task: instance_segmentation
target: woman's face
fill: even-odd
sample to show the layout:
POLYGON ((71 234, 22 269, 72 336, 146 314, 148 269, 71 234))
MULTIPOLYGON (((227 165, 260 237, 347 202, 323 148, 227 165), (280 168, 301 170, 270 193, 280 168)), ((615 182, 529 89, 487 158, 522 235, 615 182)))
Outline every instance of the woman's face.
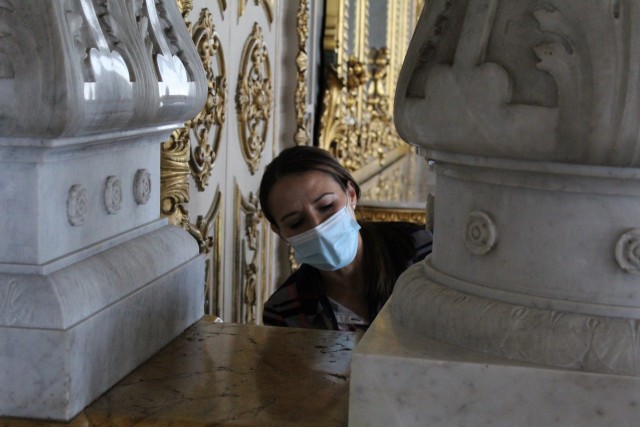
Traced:
POLYGON ((288 175, 276 182, 268 197, 268 203, 275 222, 272 226, 273 230, 282 237, 286 238, 299 234, 316 227, 348 204, 355 205, 357 198, 355 190, 350 182, 345 192, 331 175, 318 171, 310 171, 305 173, 288 175))

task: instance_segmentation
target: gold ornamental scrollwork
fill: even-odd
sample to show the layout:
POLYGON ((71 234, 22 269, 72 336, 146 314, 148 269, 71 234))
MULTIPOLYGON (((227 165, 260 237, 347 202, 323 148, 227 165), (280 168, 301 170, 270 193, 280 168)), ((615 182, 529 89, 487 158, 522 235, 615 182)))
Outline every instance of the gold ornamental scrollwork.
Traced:
POLYGON ((234 321, 249 324, 256 323, 257 304, 260 278, 258 272, 265 268, 265 265, 260 265, 259 255, 262 250, 260 242, 264 234, 262 217, 257 196, 250 192, 246 199, 236 185, 236 204, 235 211, 237 215, 235 222, 235 239, 236 244, 235 263, 235 277, 234 283, 239 283, 239 288, 234 289, 234 321))
POLYGON ((309 30, 309 0, 299 0, 299 5, 297 15, 297 27, 298 53, 296 58, 297 78, 295 97, 296 125, 296 131, 294 135, 294 141, 296 145, 308 145, 310 139, 308 130, 305 121, 306 117, 307 95, 307 71, 308 61, 307 46, 309 30))
POLYGON ((169 219, 170 224, 181 226, 187 228, 189 222, 188 211, 185 205, 189 200, 189 177, 190 173, 189 162, 190 145, 189 140, 189 131, 185 128, 179 128, 172 133, 168 141, 164 142, 161 146, 161 171, 160 176, 161 198, 161 214, 169 219))
POLYGON ((268 131, 268 126, 271 115, 272 94, 271 71, 267 47, 264 41, 261 28, 255 23, 252 31, 244 46, 241 58, 241 66, 236 95, 236 103, 241 150, 252 175, 257 171, 265 144, 268 131))
POLYGON ((207 9, 202 9, 197 24, 192 24, 187 18, 193 7, 192 0, 179 0, 178 4, 188 30, 197 48, 207 76, 208 86, 208 94, 205 106, 194 119, 185 122, 184 127, 175 130, 167 141, 161 145, 161 214, 169 218, 170 223, 183 227, 193 234, 202 250, 208 246, 206 235, 202 236, 197 231, 199 227, 189 222, 188 210, 186 206, 189 200, 189 176, 192 176, 199 191, 205 191, 217 153, 225 119, 225 110, 227 91, 224 57, 218 36, 215 31, 211 14, 207 9))
POLYGON ((201 59, 207 78, 208 89, 207 100, 203 109, 188 125, 192 132, 197 144, 194 144, 190 160, 190 164, 194 181, 199 191, 205 191, 218 151, 226 116, 225 109, 227 93, 227 85, 224 55, 218 33, 214 30, 213 17, 210 11, 206 9, 202 9, 199 20, 190 30, 195 44, 201 59))

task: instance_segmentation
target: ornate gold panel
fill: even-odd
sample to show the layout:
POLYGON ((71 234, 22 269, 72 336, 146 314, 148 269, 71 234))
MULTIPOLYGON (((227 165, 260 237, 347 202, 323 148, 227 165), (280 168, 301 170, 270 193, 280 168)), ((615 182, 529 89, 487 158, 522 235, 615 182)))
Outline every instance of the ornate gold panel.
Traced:
POLYGON ((208 92, 207 101, 203 109, 188 125, 197 143, 191 153, 190 164, 195 183, 199 191, 203 191, 207 185, 217 154, 225 120, 225 109, 227 93, 227 85, 224 55, 221 45, 219 36, 214 29, 213 18, 209 10, 202 9, 199 20, 196 25, 190 29, 204 67, 208 83, 208 92))
POLYGON ((255 23, 251 33, 244 46, 241 58, 241 65, 236 94, 236 106, 241 147, 242 153, 252 175, 257 171, 266 141, 271 113, 271 106, 273 101, 270 62, 267 47, 264 41, 262 31, 259 25, 255 23))
MULTIPOLYGON (((323 42, 324 57, 328 63, 325 73, 326 88, 323 98, 323 108, 320 125, 320 146, 332 152, 346 168, 353 172, 357 179, 364 179, 380 170, 399 156, 409 151, 409 146, 400 139, 394 127, 392 109, 395 84, 409 40, 409 28, 415 6, 412 0, 390 0, 386 3, 385 16, 371 16, 370 0, 327 0, 325 8, 325 36, 323 42), (385 45, 374 45, 370 35, 370 21, 376 23, 376 27, 386 27, 385 45)), ((377 8, 377 15, 383 9, 377 8)))
POLYGON ((308 62, 307 47, 309 28, 309 0, 300 0, 297 15, 297 30, 298 52, 296 57, 297 79, 295 95, 296 127, 296 131, 294 135, 294 141, 296 145, 308 145, 310 140, 309 133, 306 126, 305 119, 307 100, 307 66, 308 62))
MULTIPOLYGON (((207 76, 208 86, 207 102, 201 112, 192 120, 185 122, 184 127, 175 130, 168 141, 164 142, 161 147, 161 214, 169 218, 170 223, 183 227, 197 240, 201 253, 206 254, 205 311, 210 314, 219 314, 219 291, 222 281, 221 277, 222 231, 222 193, 217 188, 207 214, 197 216, 195 223, 191 223, 186 205, 189 201, 189 177, 191 176, 198 191, 204 191, 208 184, 216 158, 225 121, 227 92, 225 60, 219 37, 215 30, 211 12, 206 8, 201 10, 198 21, 193 25, 187 18, 193 7, 192 0, 177 0, 188 30, 198 51, 207 76)), ((226 1, 220 1, 221 10, 226 9, 226 1)))
POLYGON ((185 205, 189 199, 189 183, 188 179, 190 174, 189 161, 190 148, 188 130, 185 128, 180 128, 173 132, 169 140, 163 143, 161 147, 161 172, 160 176, 161 196, 161 215, 168 217, 171 224, 181 226, 186 228, 189 221, 188 211, 185 205))

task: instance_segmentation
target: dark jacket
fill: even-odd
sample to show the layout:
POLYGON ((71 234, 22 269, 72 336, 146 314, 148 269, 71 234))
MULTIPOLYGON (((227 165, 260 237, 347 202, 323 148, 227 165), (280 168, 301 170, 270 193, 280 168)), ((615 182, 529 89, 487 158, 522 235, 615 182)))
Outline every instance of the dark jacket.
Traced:
MULTIPOLYGON (((298 270, 288 277, 286 281, 274 292, 264 305, 263 322, 266 325, 338 330, 336 318, 321 283, 320 272, 315 268, 304 263, 298 270)), ((394 282, 403 271, 411 265, 425 258, 431 251, 432 235, 424 226, 405 222, 372 222, 360 224, 364 250, 365 273, 371 272, 369 280, 376 280, 381 261, 394 282)), ((389 295, 369 297, 370 322, 374 318, 387 300, 389 295)))

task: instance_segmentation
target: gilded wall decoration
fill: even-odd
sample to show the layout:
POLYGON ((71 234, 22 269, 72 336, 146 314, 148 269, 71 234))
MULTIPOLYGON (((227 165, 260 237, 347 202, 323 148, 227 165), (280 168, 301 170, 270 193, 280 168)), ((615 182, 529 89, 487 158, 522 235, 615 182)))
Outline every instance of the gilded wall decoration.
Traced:
POLYGON ((306 126, 305 120, 307 101, 307 65, 308 61, 307 46, 309 31, 309 0, 300 0, 297 15, 297 27, 298 53, 296 57, 297 79, 295 95, 296 127, 296 131, 294 135, 294 141, 296 145, 308 145, 310 140, 309 132, 306 126))
POLYGON ((257 196, 251 191, 246 199, 236 185, 235 204, 235 213, 236 211, 234 241, 236 242, 235 261, 235 276, 233 282, 239 287, 234 290, 234 321, 242 323, 256 323, 257 303, 259 292, 260 280, 259 271, 264 271, 265 263, 260 261, 259 255, 265 251, 260 242, 265 236, 264 226, 257 196))
POLYGON ((188 25, 206 73, 208 85, 207 101, 203 109, 193 120, 184 125, 191 130, 196 142, 192 148, 190 164, 194 181, 199 191, 203 191, 208 184, 211 171, 217 155, 225 121, 226 111, 227 85, 224 55, 218 33, 214 30, 213 17, 210 11, 206 9, 202 9, 199 20, 194 26, 188 25))
MULTIPOLYGON (((212 15, 208 9, 202 9, 198 21, 194 25, 186 19, 192 7, 191 1, 181 1, 180 5, 185 23, 199 54, 206 73, 208 89, 206 104, 194 119, 185 122, 185 126, 173 132, 170 139, 162 145, 161 176, 161 213, 169 217, 172 224, 182 226, 190 231, 197 230, 197 226, 189 225, 188 211, 185 205, 189 200, 189 176, 192 176, 199 191, 204 191, 208 183, 218 150, 226 115, 227 82, 224 56, 219 37, 214 28, 212 15)), ((206 238, 199 238, 198 233, 193 233, 201 247, 206 247, 206 238)))
POLYGON ((241 65, 236 93, 236 105, 241 148, 242 152, 251 174, 255 174, 258 169, 263 150, 265 146, 271 112, 271 106, 273 102, 270 61, 266 45, 264 41, 261 28, 255 23, 251 33, 244 46, 241 58, 241 65))
POLYGON ((189 231, 196 239, 200 246, 200 252, 207 254, 205 261, 205 314, 221 314, 220 297, 222 281, 222 246, 223 242, 222 215, 223 202, 222 193, 218 186, 207 213, 204 216, 200 215, 197 217, 195 225, 191 225, 189 231))
POLYGON ((392 106, 396 76, 392 70, 399 70, 409 41, 408 23, 413 11, 413 3, 408 0, 390 0, 385 9, 376 9, 376 14, 384 10, 385 16, 370 16, 370 1, 340 0, 327 0, 325 10, 325 35, 323 41, 324 55, 328 62, 325 72, 326 89, 323 98, 323 111, 321 116, 319 145, 328 150, 348 169, 358 178, 365 179, 409 151, 409 146, 399 138, 393 123, 392 106), (379 45, 380 35, 370 35, 370 29, 379 33, 386 30, 385 45, 379 45))
POLYGON ((161 195, 161 214, 169 219, 169 222, 174 225, 181 226, 186 228, 189 221, 188 212, 186 204, 189 200, 189 177, 190 173, 189 162, 190 145, 189 138, 189 131, 185 128, 179 128, 172 133, 169 140, 165 142, 161 145, 161 171, 160 175, 161 195))
POLYGON ((424 209, 410 209, 377 207, 363 206, 359 206, 356 210, 356 216, 358 221, 371 221, 375 222, 380 221, 399 221, 410 222, 418 224, 426 224, 427 220, 424 209))

